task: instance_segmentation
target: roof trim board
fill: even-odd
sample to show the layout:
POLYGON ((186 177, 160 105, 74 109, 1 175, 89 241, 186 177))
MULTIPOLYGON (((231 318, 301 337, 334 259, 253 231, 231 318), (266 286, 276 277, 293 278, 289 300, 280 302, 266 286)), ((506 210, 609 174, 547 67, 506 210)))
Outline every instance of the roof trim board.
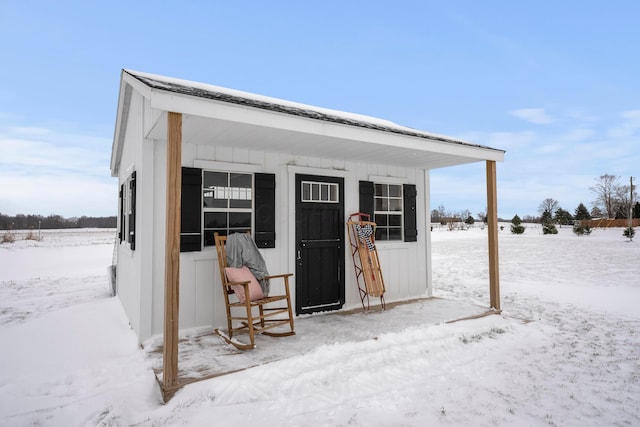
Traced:
POLYGON ((145 116, 145 138, 161 140, 166 139, 166 111, 183 113, 185 122, 183 128, 184 142, 210 143, 271 151, 290 152, 312 156, 324 157, 334 155, 353 160, 390 163, 423 168, 437 168, 486 160, 503 161, 505 151, 401 126, 392 122, 372 117, 326 109, 200 83, 122 69, 121 87, 111 167, 112 175, 116 175, 123 141, 132 89, 140 93, 155 114, 145 116), (324 150, 317 146, 325 146, 324 150))

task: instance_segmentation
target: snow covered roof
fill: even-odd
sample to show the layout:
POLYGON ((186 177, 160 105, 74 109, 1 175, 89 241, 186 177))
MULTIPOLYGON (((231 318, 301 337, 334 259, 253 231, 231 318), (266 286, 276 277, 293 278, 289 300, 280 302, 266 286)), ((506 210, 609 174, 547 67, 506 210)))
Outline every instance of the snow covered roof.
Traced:
POLYGON ((120 92, 111 162, 112 175, 117 176, 128 125, 133 94, 137 93, 147 100, 145 115, 142 121, 144 138, 155 140, 166 140, 166 119, 169 111, 183 114, 182 143, 223 146, 249 150, 268 151, 303 156, 428 169, 440 168, 486 160, 503 161, 505 151, 399 125, 387 120, 308 105, 202 83, 129 70, 122 70, 120 92))
POLYGON ((128 70, 122 70, 152 88, 164 90, 176 93, 268 110, 313 119, 411 136, 485 148, 491 148, 476 144, 472 144, 461 140, 446 136, 440 135, 402 126, 390 121, 374 117, 318 107, 250 93, 212 85, 128 70))

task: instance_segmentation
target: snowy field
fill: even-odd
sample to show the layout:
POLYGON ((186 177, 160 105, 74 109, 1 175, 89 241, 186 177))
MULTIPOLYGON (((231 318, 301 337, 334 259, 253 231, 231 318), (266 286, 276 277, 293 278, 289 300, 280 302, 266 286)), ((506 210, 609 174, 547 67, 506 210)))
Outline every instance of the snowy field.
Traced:
MULTIPOLYGON (((621 229, 595 230, 591 236, 577 237, 566 227, 556 236, 543 236, 539 228, 530 226, 523 236, 510 235, 507 225, 500 235, 502 315, 450 324, 421 324, 417 317, 414 326, 361 342, 340 342, 319 347, 297 356, 185 387, 166 405, 161 404, 150 361, 137 344, 118 300, 109 296, 107 266, 111 264, 115 230, 43 231, 43 241, 20 240, 0 247, 0 426, 171 426, 175 425, 348 426, 640 426, 640 241, 628 242, 621 229)), ((433 276, 436 296, 486 305, 488 301, 486 231, 478 228, 465 231, 433 230, 433 276)))

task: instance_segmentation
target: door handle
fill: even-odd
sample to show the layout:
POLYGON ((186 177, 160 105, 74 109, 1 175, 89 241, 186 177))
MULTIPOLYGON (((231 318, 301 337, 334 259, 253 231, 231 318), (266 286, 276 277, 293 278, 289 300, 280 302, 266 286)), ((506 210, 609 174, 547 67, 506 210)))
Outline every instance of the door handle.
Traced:
POLYGON ((299 249, 297 252, 297 260, 300 261, 301 259, 301 252, 299 249))

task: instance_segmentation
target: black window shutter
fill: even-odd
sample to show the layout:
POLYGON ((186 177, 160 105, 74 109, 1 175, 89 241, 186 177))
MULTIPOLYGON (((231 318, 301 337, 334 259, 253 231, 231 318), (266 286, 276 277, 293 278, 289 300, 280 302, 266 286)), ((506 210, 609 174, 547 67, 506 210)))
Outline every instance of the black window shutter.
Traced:
POLYGON ((182 167, 181 200, 181 225, 180 248, 180 252, 187 252, 200 251, 202 246, 202 228, 201 224, 202 212, 202 170, 198 168, 182 167))
POLYGON ((119 193, 119 222, 118 237, 121 244, 124 239, 124 226, 125 222, 124 211, 124 184, 121 183, 119 193))
POLYGON ((374 222, 374 183, 370 181, 359 181, 359 211, 370 215, 370 220, 374 222))
POLYGON ((131 198, 130 202, 131 204, 131 210, 129 214, 128 228, 129 240, 131 250, 135 250, 135 245, 136 237, 135 233, 136 211, 136 171, 133 171, 129 182, 131 198))
POLYGON ((404 241, 409 242, 413 242, 417 241, 417 231, 416 208, 416 198, 417 194, 416 185, 412 184, 403 184, 403 194, 404 204, 403 208, 404 220, 404 241))
POLYGON ((256 245, 260 248, 275 248, 275 174, 270 174, 257 173, 254 175, 255 185, 255 239, 256 245))

